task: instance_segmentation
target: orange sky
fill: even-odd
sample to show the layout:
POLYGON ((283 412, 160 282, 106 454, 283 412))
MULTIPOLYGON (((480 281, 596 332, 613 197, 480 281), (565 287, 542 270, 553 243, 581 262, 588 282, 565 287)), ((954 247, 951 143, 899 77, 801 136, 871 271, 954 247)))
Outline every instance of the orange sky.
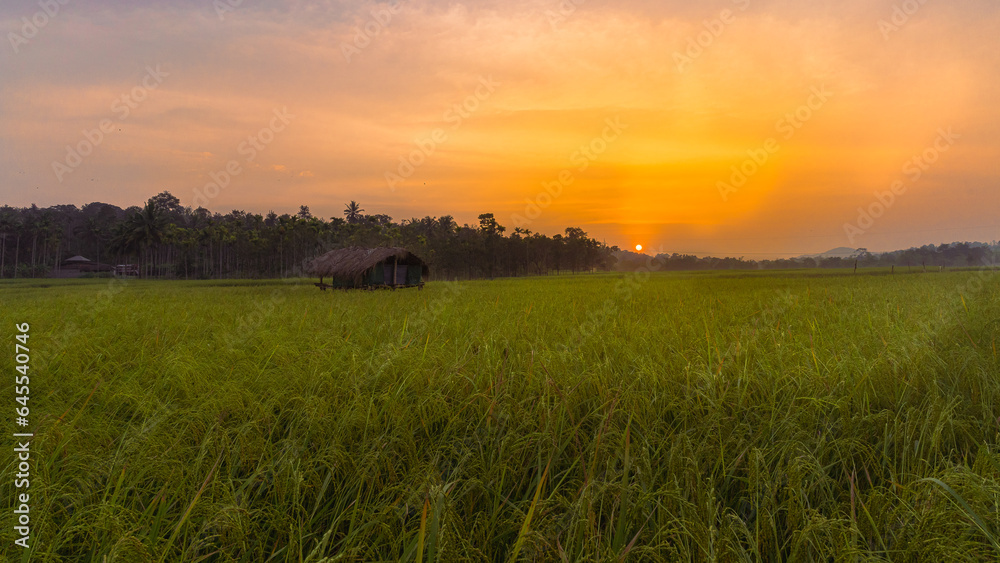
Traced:
POLYGON ((4 2, 0 18, 7 40, 0 50, 0 203, 17 206, 102 201, 128 207, 166 189, 187 205, 201 204, 215 211, 294 212, 304 203, 321 217, 340 216, 346 200, 358 200, 367 211, 402 218, 450 214, 463 223, 492 211, 503 225, 552 234, 573 225, 623 248, 642 243, 646 250, 757 257, 820 252, 839 245, 880 250, 951 240, 999 240, 1000 35, 1000 9, 988 1, 773 2, 742 0, 699 3, 583 0, 502 2, 282 3, 218 0, 240 5, 219 15, 211 2, 141 3, 105 0, 65 5, 50 18, 33 2, 4 2), (871 225, 849 237, 844 228, 898 180, 905 189, 871 225), (929 149, 934 161, 915 179, 903 166, 929 149), (733 167, 753 172, 733 191, 733 167), (219 190, 208 184, 229 174, 232 178, 219 190), (75 161, 67 145, 91 153, 75 161), (45 25, 25 30, 32 17, 45 25))

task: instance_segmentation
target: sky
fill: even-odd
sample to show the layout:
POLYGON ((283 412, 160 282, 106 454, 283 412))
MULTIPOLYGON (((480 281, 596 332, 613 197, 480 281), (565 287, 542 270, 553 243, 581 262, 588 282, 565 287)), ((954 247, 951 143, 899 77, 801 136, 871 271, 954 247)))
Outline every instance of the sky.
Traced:
POLYGON ((450 214, 460 223, 477 224, 480 213, 492 213, 505 228, 553 234, 575 225, 606 244, 660 251, 758 258, 816 253, 842 246, 880 251, 939 242, 1000 240, 1000 5, 988 0, 722 0, 705 2, 626 0, 401 1, 397 2, 218 0, 155 2, 116 0, 4 0, 0 13, 0 206, 112 203, 126 208, 168 190, 185 204, 218 212, 293 213, 306 204, 317 217, 341 216, 348 200, 397 220, 450 214))

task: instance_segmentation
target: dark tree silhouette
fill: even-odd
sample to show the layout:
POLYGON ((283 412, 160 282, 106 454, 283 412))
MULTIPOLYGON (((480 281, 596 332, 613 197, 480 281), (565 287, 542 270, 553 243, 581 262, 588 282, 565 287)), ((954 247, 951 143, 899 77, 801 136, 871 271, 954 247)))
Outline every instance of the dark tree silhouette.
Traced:
POLYGON ((345 204, 346 206, 344 213, 347 222, 353 224, 359 222, 364 211, 356 201, 352 200, 349 204, 345 204))
MULTIPOLYGON (((305 205, 295 214, 257 214, 235 209, 224 215, 201 208, 184 208, 169 192, 161 192, 141 206, 125 209, 102 203, 90 203, 79 209, 71 205, 20 208, 0 207, 0 277, 44 276, 73 254, 111 263, 138 263, 146 276, 196 278, 270 278, 301 274, 304 261, 330 249, 355 245, 368 246, 393 245, 409 248, 430 264, 433 279, 447 279, 551 274, 567 269, 577 272, 614 269, 624 271, 648 267, 649 257, 610 247, 588 236, 582 228, 570 226, 560 234, 549 235, 518 227, 509 234, 493 213, 479 214, 477 225, 458 224, 451 215, 395 220, 384 214, 368 214, 353 200, 344 211, 345 218, 335 217, 328 221, 312 216, 305 205)), ((773 260, 703 257, 681 254, 660 254, 653 259, 655 269, 684 270, 818 267, 823 268, 853 267, 856 258, 859 267, 914 265, 916 270, 936 271, 940 267, 975 267, 996 263, 1000 246, 996 242, 933 245, 878 255, 859 249, 852 258, 808 257, 773 260)))

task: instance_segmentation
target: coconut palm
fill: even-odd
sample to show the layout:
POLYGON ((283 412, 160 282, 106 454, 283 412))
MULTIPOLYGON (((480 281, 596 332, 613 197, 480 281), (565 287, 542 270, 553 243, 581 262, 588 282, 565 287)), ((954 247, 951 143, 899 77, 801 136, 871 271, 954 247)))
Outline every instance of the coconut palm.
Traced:
POLYGON ((99 264, 101 261, 101 247, 106 235, 104 222, 98 216, 93 216, 88 218, 82 223, 75 226, 72 231, 74 235, 82 239, 96 243, 97 252, 96 259, 99 264))
POLYGON ((356 201, 352 200, 346 207, 343 213, 349 223, 356 223, 360 221, 361 215, 364 211, 356 201))
MULTIPOLYGON (((116 244, 117 249, 126 253, 133 251, 139 252, 141 256, 148 253, 155 247, 162 243, 165 237, 167 220, 162 210, 150 199, 144 208, 130 216, 118 233, 116 244)), ((147 272, 152 265, 152 257, 148 255, 147 272)))

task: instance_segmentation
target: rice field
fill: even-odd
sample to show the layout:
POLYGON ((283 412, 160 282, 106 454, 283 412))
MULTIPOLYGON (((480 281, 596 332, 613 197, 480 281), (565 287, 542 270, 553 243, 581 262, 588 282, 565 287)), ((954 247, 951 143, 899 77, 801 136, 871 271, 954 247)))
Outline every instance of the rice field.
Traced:
POLYGON ((14 325, 31 323, 31 550, 14 547, 16 461, 9 446, 3 460, 1 560, 44 562, 619 561, 980 561, 1000 559, 1000 360, 1000 274, 978 271, 908 274, 797 271, 785 272, 578 275, 462 282, 430 282, 424 290, 321 292, 301 281, 133 282, 28 280, 0 282, 0 325, 9 352, 0 356, 5 375, 5 431, 14 432, 14 325))

